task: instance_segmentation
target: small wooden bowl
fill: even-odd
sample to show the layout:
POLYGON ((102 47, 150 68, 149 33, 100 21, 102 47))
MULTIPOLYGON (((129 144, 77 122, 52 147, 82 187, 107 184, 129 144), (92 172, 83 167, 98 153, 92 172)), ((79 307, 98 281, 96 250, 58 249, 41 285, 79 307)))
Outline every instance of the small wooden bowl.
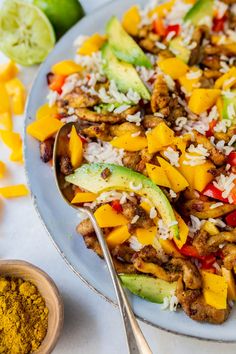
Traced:
POLYGON ((45 300, 47 306, 49 310, 48 321, 48 328, 47 333, 40 347, 36 353, 39 354, 50 354, 55 347, 60 335, 63 326, 64 316, 64 310, 63 301, 55 284, 53 280, 43 271, 37 267, 27 262, 18 260, 0 260, 0 276, 12 276, 24 279, 24 280, 31 281, 38 289, 40 293, 45 300))

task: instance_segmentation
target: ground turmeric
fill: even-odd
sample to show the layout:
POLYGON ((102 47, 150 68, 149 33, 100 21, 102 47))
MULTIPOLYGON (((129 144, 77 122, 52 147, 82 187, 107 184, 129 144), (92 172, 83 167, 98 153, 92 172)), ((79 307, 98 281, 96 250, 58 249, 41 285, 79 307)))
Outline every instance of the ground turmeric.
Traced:
POLYGON ((39 347, 43 340, 47 332, 48 322, 48 310, 44 300, 35 286, 31 282, 18 278, 4 277, 0 277, 0 354, 27 354, 35 352, 39 347))

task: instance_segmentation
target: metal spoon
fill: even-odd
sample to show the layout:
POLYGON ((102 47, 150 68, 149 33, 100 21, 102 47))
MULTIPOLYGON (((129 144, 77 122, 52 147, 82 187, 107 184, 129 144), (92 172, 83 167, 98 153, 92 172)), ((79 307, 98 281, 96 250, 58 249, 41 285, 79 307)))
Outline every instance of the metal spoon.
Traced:
POLYGON ((84 207, 78 207, 69 203, 73 196, 73 191, 71 186, 65 186, 64 175, 60 172, 59 159, 66 154, 68 154, 67 148, 68 144, 68 137, 74 124, 78 132, 79 130, 79 123, 66 123, 58 132, 55 141, 53 155, 53 161, 55 177, 58 189, 64 200, 72 207, 87 215, 91 222, 102 250, 115 290, 126 334, 129 353, 136 354, 151 354, 152 352, 139 326, 129 302, 126 294, 122 286, 119 278, 114 267, 114 265, 102 231, 97 223, 93 213, 88 209, 84 207))

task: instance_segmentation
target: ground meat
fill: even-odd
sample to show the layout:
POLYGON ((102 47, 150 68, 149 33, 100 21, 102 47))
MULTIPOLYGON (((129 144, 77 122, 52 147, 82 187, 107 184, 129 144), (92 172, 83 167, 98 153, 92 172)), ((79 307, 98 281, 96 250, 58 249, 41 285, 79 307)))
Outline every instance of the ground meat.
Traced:
POLYGON ((93 125, 85 128, 81 131, 82 135, 84 135, 87 137, 92 138, 96 138, 103 141, 108 141, 112 140, 112 138, 109 131, 110 127, 109 124, 103 123, 102 123, 98 125, 93 125))
POLYGON ((162 121, 163 123, 163 119, 159 117, 157 117, 153 115, 146 115, 143 120, 142 122, 142 126, 143 125, 145 129, 152 129, 159 125, 162 121))
POLYGON ((150 154, 148 151, 148 148, 145 148, 141 150, 140 156, 141 160, 139 162, 136 166, 136 171, 143 173, 144 173, 144 172, 146 168, 146 163, 150 162, 152 159, 154 154, 150 154))
POLYGON ((150 262, 160 264, 160 260, 158 256, 157 252, 153 246, 149 245, 145 246, 139 251, 134 254, 133 259, 134 261, 137 257, 143 260, 145 262, 150 262))
POLYGON ((86 219, 82 221, 81 222, 78 226, 77 225, 76 231, 83 236, 84 236, 94 233, 93 225, 92 224, 90 220, 91 219, 86 219))
POLYGON ((135 229, 139 227, 145 228, 147 229, 155 225, 153 221, 145 211, 144 209, 139 206, 134 204, 131 202, 127 202, 122 205, 123 209, 123 215, 131 222, 133 218, 137 215, 139 216, 138 220, 134 223, 133 224, 129 224, 129 228, 130 232, 135 229))
POLYGON ((65 175, 68 175, 72 173, 73 172, 73 168, 71 164, 70 158, 67 156, 62 156, 60 159, 60 172, 65 175))
POLYGON ((113 257, 115 257, 122 260, 127 263, 132 263, 131 259, 135 253, 135 251, 131 248, 130 248, 128 243, 124 243, 120 245, 117 245, 111 252, 113 257))
POLYGON ((141 159, 139 152, 131 152, 125 151, 122 160, 124 166, 135 170, 137 166, 141 159))
POLYGON ((43 162, 47 163, 48 162, 52 159, 53 155, 54 138, 50 138, 42 142, 40 142, 40 156, 43 162))
POLYGON ((220 73, 221 76, 223 74, 218 71, 221 67, 220 62, 220 57, 213 55, 215 56, 211 55, 206 55, 202 60, 202 64, 206 67, 212 70, 215 70, 220 73))
POLYGON ((208 37, 209 30, 208 27, 203 25, 204 26, 199 26, 195 28, 192 38, 192 43, 196 43, 196 45, 194 49, 192 49, 190 57, 188 64, 191 66, 198 64, 201 60, 202 52, 202 45, 203 39, 208 37))
POLYGON ((184 285, 189 289, 197 289, 201 288, 202 284, 202 281, 201 276, 196 266, 189 260, 182 258, 172 258, 172 259, 168 264, 168 268, 171 273, 177 273, 182 274, 184 285))
POLYGON ((223 257, 224 257, 223 261, 225 268, 231 270, 231 269, 235 269, 236 265, 236 244, 228 244, 222 249, 223 257))
POLYGON ((198 199, 192 199, 194 200, 189 200, 181 203, 180 208, 181 211, 184 216, 194 215, 200 219, 216 218, 221 217, 235 210, 236 209, 236 205, 229 204, 225 204, 221 206, 215 208, 211 208, 211 206, 216 203, 214 202, 208 202, 198 199))
POLYGON ((163 76, 164 75, 158 75, 155 81, 153 90, 151 98, 151 108, 153 113, 157 112, 162 113, 164 117, 168 117, 170 113, 169 105, 170 103, 171 98, 169 94, 169 90, 166 82, 163 76))
POLYGON ((101 177, 106 180, 111 174, 111 172, 109 168, 105 168, 101 173, 101 177))

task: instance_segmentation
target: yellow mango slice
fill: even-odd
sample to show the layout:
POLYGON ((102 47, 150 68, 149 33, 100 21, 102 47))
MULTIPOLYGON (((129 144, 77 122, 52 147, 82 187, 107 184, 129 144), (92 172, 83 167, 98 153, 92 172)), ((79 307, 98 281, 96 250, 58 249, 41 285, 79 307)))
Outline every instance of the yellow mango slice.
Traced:
POLYGON ((81 203, 92 202, 96 200, 97 196, 98 195, 90 192, 78 192, 72 200, 71 203, 74 204, 81 203))
POLYGON ((148 152, 150 153, 154 153, 161 150, 163 147, 171 145, 174 140, 174 134, 173 130, 168 127, 165 123, 166 122, 162 122, 159 124, 154 128, 150 131, 146 133, 148 146, 148 152))
POLYGON ((63 60, 53 65, 51 69, 54 74, 59 75, 67 76, 81 71, 83 70, 82 66, 78 64, 71 60, 63 60))
POLYGON ((169 188, 171 188, 171 185, 169 180, 167 176, 165 171, 159 166, 154 165, 152 164, 146 163, 146 167, 148 175, 153 182, 158 185, 161 186, 169 188))
POLYGON ((18 69, 15 63, 11 60, 6 63, 2 64, 0 64, 0 81, 5 82, 10 80, 14 78, 17 74, 19 70, 18 69))
POLYGON ((173 240, 178 248, 181 249, 185 243, 186 243, 189 232, 189 228, 185 222, 179 214, 175 211, 174 210, 175 217, 178 223, 179 233, 179 238, 174 237, 173 240))
MULTIPOLYGON (((185 91, 189 93, 193 91, 197 86, 199 84, 200 78, 200 74, 199 77, 190 79, 188 76, 188 73, 186 73, 186 74, 178 78, 178 80, 180 84, 184 89, 185 91)), ((191 68, 191 72, 196 72, 200 71, 202 74, 202 72, 199 68, 193 67, 191 68)))
POLYGON ((0 125, 6 130, 12 131, 13 127, 12 116, 9 110, 8 112, 0 113, 0 125))
POLYGON ((11 198, 25 196, 29 194, 29 192, 27 188, 24 184, 17 184, 19 185, 15 185, 3 187, 0 188, 0 195, 4 197, 5 198, 11 198))
POLYGON ((33 122, 27 126, 27 133, 35 138, 40 141, 43 141, 54 135, 61 128, 63 124, 60 120, 54 118, 46 117, 39 120, 33 122))
POLYGON ((136 5, 134 5, 125 12, 122 19, 122 25, 127 32, 132 36, 137 36, 139 28, 139 25, 141 21, 141 17, 139 11, 139 7, 136 5))
POLYGON ((206 221, 202 227, 202 230, 205 230, 208 234, 212 236, 215 235, 219 233, 219 229, 211 222, 210 221, 206 221))
POLYGON ((236 83, 236 67, 232 67, 228 72, 224 74, 215 81, 215 88, 218 89, 228 90, 229 89, 236 83))
POLYGON ((4 162, 0 161, 0 178, 3 178, 4 175, 6 170, 6 166, 4 162))
POLYGON ((218 97, 216 103, 217 110, 219 115, 220 119, 222 119, 223 111, 223 102, 222 97, 218 97))
POLYGON ((236 53, 236 43, 234 42, 230 42, 232 43, 227 43, 223 46, 235 55, 236 53))
POLYGON ((178 136, 176 137, 175 137, 173 141, 173 145, 175 145, 177 149, 181 151, 182 153, 185 152, 187 144, 187 140, 183 137, 185 136, 178 136))
POLYGON ((170 76, 171 78, 175 80, 181 77, 186 74, 189 69, 189 67, 181 60, 175 57, 173 58, 169 58, 165 59, 158 63, 159 68, 166 74, 170 76))
POLYGON ((167 239, 165 240, 160 238, 159 241, 159 242, 165 253, 173 257, 176 257, 183 258, 183 257, 179 251, 176 248, 172 240, 167 239))
POLYGON ((139 151, 143 149, 147 146, 147 138, 142 136, 132 136, 132 134, 128 133, 127 133, 115 138, 109 143, 114 147, 119 148, 121 148, 127 151, 139 151))
POLYGON ((11 131, 1 130, 0 131, 0 135, 1 139, 6 146, 11 149, 11 151, 10 160, 14 162, 22 162, 23 155, 22 148, 22 140, 20 134, 11 131))
POLYGON ((171 9, 175 3, 175 0, 169 0, 171 1, 164 2, 164 3, 157 6, 153 9, 150 11, 149 11, 148 15, 149 17, 153 17, 155 14, 158 18, 165 17, 166 15, 171 9))
POLYGON ((174 167, 168 162, 162 158, 161 157, 157 157, 157 159, 160 165, 164 170, 166 173, 171 185, 171 189, 172 189, 177 193, 183 190, 189 186, 189 184, 183 175, 174 167))
POLYGON ((36 120, 38 120, 46 117, 50 118, 57 118, 58 112, 57 106, 56 105, 50 106, 49 107, 48 103, 43 104, 45 105, 40 106, 36 112, 36 120))
MULTIPOLYGON (((145 210, 148 215, 149 215, 151 210, 152 206, 150 203, 143 201, 140 203, 140 207, 145 210)), ((159 219, 158 218, 158 217, 155 217, 153 220, 156 225, 159 219)))
POLYGON ((228 299, 231 300, 235 301, 236 299, 236 285, 234 277, 232 271, 227 269, 223 267, 220 269, 222 270, 222 274, 224 278, 228 285, 228 299))
POLYGON ((201 88, 199 89, 194 89, 191 96, 189 101, 188 106, 191 111, 196 114, 200 114, 206 111, 213 106, 216 102, 221 93, 221 90, 217 89, 205 89, 201 88))
POLYGON ((106 41, 106 37, 101 35, 97 33, 94 34, 83 42, 82 46, 78 49, 77 53, 81 55, 89 56, 93 53, 98 51, 106 41))
POLYGON ((23 114, 24 110, 26 95, 25 88, 23 84, 18 78, 14 78, 6 83, 6 88, 8 93, 11 98, 13 113, 17 115, 23 114))
POLYGON ((110 232, 106 238, 106 241, 109 247, 109 248, 113 248, 118 245, 123 243, 128 239, 130 238, 131 234, 129 233, 127 225, 125 225, 117 227, 110 232))
POLYGON ((216 275, 206 271, 202 271, 201 274, 202 274, 203 284, 203 293, 206 303, 216 308, 217 309, 226 309, 227 305, 227 293, 228 285, 226 281, 223 276, 216 275))
POLYGON ((5 86, 6 85, 1 82, 0 83, 0 114, 8 112, 10 112, 10 99, 9 95, 5 86))
POLYGON ((74 169, 80 166, 82 162, 83 156, 83 145, 81 140, 77 133, 77 132, 74 125, 73 125, 70 136, 69 144, 69 148, 71 163, 74 169))
POLYGON ((101 206, 95 211, 94 215, 98 223, 101 228, 108 227, 114 227, 118 226, 127 225, 128 224, 128 220, 121 214, 116 212, 109 204, 105 204, 101 206))
POLYGON ((139 242, 143 245, 152 245, 155 237, 156 237, 157 231, 157 227, 155 226, 148 229, 142 228, 137 228, 136 231, 136 236, 139 242))

